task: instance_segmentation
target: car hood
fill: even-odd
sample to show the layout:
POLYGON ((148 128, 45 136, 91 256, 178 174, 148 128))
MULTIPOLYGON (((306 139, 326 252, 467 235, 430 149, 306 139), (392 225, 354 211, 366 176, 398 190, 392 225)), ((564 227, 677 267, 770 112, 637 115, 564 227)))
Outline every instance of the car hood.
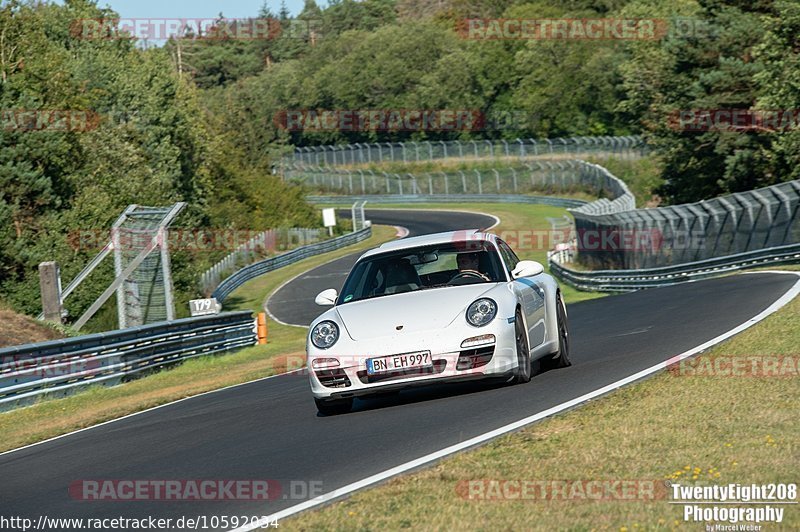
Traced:
POLYGON ((463 318, 466 307, 476 299, 496 287, 496 283, 486 284, 477 284, 438 288, 385 296, 339 305, 335 307, 343 325, 352 339, 357 341, 396 335, 400 325, 403 332, 417 332, 442 329, 458 318, 463 318))

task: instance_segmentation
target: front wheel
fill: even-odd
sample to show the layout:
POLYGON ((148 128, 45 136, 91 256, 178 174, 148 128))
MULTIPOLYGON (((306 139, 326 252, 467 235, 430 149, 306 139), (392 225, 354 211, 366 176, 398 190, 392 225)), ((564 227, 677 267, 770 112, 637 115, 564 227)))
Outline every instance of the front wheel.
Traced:
POLYGON ((513 379, 514 384, 526 383, 530 381, 532 371, 530 354, 525 326, 520 311, 517 310, 515 316, 515 329, 516 347, 518 362, 518 366, 513 379))
POLYGON ((572 365, 569 359, 569 338, 567 317, 562 297, 559 292, 556 301, 557 324, 559 339, 559 349, 553 358, 546 361, 549 369, 554 369, 568 367, 572 365))
POLYGON ((315 398, 314 400, 319 413, 326 416, 343 414, 348 412, 352 409, 353 398, 330 400, 323 400, 315 398))

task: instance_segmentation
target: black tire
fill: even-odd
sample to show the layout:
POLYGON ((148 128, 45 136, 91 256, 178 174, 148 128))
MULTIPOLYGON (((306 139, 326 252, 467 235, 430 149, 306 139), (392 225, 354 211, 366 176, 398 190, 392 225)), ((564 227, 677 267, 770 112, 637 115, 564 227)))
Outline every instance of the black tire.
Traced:
POLYGON ((326 416, 343 414, 348 412, 352 409, 353 398, 330 400, 322 400, 315 398, 314 400, 319 413, 326 416))
POLYGON ((516 347, 518 362, 518 366, 514 374, 513 383, 517 384, 526 383, 531 380, 532 368, 529 348, 528 343, 527 335, 521 313, 518 309, 515 314, 515 331, 516 347))
POLYGON ((547 369, 557 369, 571 366, 571 362, 569 359, 569 337, 567 317, 562 298, 559 292, 556 299, 556 304, 557 324, 559 339, 559 350, 552 358, 545 361, 547 369))

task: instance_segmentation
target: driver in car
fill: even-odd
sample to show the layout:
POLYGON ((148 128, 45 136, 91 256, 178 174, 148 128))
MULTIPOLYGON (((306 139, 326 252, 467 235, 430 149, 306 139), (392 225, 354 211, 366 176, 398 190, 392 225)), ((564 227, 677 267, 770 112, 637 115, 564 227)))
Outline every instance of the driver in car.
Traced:
POLYGON ((479 252, 469 252, 467 253, 459 253, 456 258, 457 265, 459 270, 454 277, 464 274, 468 275, 472 274, 488 281, 490 280, 488 276, 480 271, 480 267, 479 252))

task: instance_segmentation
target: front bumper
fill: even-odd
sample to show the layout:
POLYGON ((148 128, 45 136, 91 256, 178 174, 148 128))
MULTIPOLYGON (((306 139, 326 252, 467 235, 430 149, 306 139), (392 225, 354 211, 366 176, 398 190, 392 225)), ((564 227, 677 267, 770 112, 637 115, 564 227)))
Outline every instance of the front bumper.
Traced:
POLYGON ((308 348, 309 379, 313 396, 319 399, 354 397, 385 392, 438 382, 455 382, 507 375, 517 368, 516 346, 513 320, 497 317, 492 324, 480 328, 460 327, 456 330, 430 331, 398 334, 388 337, 355 342, 344 335, 334 347, 322 351, 309 343, 308 348), (367 374, 366 359, 410 353, 419 351, 430 351, 434 365, 426 369, 403 370, 372 375, 367 374), (494 344, 462 348, 461 344, 465 339, 490 333, 495 336, 494 344), (316 359, 337 359, 339 366, 329 364, 324 367, 314 367, 316 359))

